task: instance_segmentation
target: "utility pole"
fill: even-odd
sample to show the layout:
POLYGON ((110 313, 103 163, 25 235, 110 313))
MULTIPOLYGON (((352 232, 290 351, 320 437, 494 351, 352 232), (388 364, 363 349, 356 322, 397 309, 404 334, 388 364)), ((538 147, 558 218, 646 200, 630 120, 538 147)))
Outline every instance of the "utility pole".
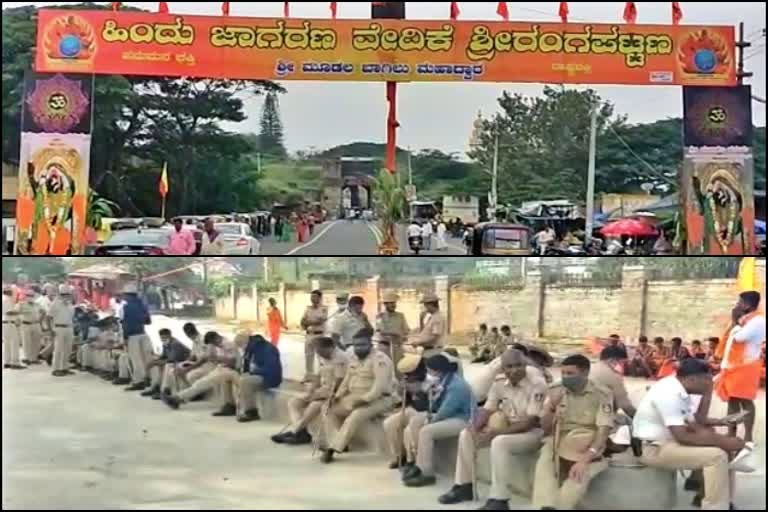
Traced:
POLYGON ((412 152, 410 147, 408 150, 408 164, 409 182, 409 186, 413 186, 413 179, 412 158, 412 152))
POLYGON ((208 259, 204 257, 202 258, 203 272, 203 279, 204 285, 206 292, 208 289, 208 283, 209 279, 208 266, 208 259))
POLYGON ((591 127, 589 157, 588 182, 587 199, 585 246, 591 244, 594 225, 595 195, 596 160, 597 142, 597 127, 598 105, 594 105, 591 116, 591 127))
POLYGON ((751 43, 745 40, 745 27, 743 21, 739 25, 739 40, 736 44, 738 55, 738 69, 737 76, 739 85, 743 85, 744 79, 753 77, 753 73, 749 72, 745 72, 745 49, 752 47, 751 43))
POLYGON ((498 188, 499 154, 499 133, 498 124, 495 124, 494 129, 494 153, 492 175, 492 203, 491 207, 493 212, 493 217, 492 221, 496 221, 498 217, 498 188))

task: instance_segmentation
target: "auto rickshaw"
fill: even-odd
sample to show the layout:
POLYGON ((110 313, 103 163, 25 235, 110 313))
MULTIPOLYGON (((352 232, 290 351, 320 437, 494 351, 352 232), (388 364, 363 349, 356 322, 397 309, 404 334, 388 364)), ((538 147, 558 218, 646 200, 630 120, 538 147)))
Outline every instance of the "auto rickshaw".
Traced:
POLYGON ((474 256, 530 256, 531 231, 528 227, 516 224, 496 223, 482 223, 475 226, 468 249, 468 254, 474 256))

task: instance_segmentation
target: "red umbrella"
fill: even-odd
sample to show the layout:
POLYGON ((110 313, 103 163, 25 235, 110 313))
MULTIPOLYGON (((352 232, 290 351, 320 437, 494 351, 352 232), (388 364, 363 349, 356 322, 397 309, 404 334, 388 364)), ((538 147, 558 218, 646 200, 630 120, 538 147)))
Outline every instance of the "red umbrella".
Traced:
POLYGON ((622 236, 639 237, 650 237, 658 235, 658 230, 653 226, 644 221, 636 219, 623 219, 611 223, 605 226, 600 232, 607 237, 618 237, 622 236))

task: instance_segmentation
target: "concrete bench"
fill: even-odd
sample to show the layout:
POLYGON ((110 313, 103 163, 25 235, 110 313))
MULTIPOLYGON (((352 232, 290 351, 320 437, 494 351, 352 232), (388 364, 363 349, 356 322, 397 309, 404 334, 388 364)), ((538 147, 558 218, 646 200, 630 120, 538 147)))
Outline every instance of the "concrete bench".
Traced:
MULTIPOLYGON (((665 510, 674 508, 676 501, 677 483, 676 472, 654 468, 613 465, 594 480, 587 495, 579 507, 585 510, 665 510)), ((531 499, 534 475, 538 452, 525 456, 520 456, 515 459, 514 476, 509 484, 512 494, 531 499)), ((382 456, 382 466, 385 461, 384 457, 388 450, 381 420, 371 422, 357 434, 350 448, 354 451, 369 451, 382 456)), ((436 473, 452 480, 454 476, 458 438, 437 440, 434 453, 436 473)), ((279 389, 272 392, 270 407, 275 407, 268 418, 285 422, 289 421, 287 404, 290 399, 299 395, 300 391, 279 389)), ((486 448, 478 452, 478 482, 491 484, 490 449, 486 448)))

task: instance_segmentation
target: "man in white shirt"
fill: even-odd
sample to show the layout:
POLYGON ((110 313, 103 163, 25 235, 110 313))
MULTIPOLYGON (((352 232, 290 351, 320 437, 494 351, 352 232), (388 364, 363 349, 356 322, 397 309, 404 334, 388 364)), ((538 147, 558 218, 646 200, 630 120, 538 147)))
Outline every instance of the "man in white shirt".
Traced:
POLYGON ((729 462, 732 455, 743 449, 744 441, 740 438, 716 433, 712 427, 730 424, 729 418, 718 420, 707 418, 712 394, 712 377, 707 361, 691 358, 681 361, 676 375, 667 377, 654 384, 640 402, 633 420, 634 436, 642 441, 642 452, 641 461, 648 466, 672 469, 704 470, 704 494, 701 504, 701 509, 716 510, 728 510, 732 505, 734 489, 734 469, 729 462), (697 397, 691 395, 702 395, 697 406, 697 397))
POLYGON ((433 233, 433 229, 431 221, 426 221, 423 226, 421 232, 422 230, 422 235, 424 247, 426 250, 430 250, 431 246, 431 240, 433 233))
POLYGON ((20 316, 16 302, 14 298, 14 289, 9 286, 4 286, 2 291, 3 295, 2 300, 2 332, 4 369, 24 369, 27 368, 20 363, 20 316))
POLYGON ((420 225, 414 221, 408 226, 407 231, 407 237, 410 244, 411 239, 417 238, 422 239, 422 229, 420 225))

